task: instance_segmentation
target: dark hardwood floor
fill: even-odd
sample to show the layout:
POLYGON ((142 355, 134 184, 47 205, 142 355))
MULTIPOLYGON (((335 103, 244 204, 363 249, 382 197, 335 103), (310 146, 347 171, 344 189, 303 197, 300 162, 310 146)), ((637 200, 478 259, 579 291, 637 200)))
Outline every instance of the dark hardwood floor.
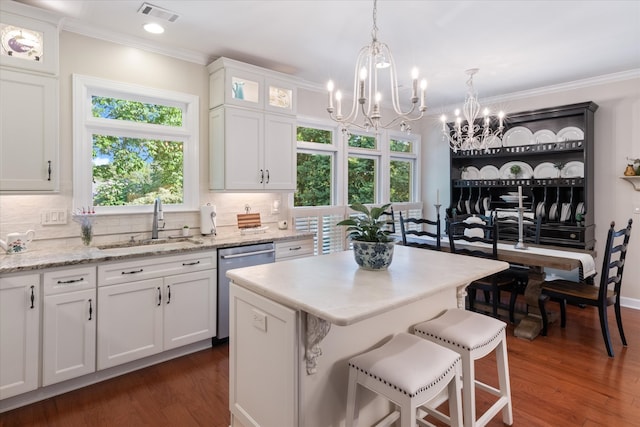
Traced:
MULTIPOLYGON (((628 344, 628 348, 622 348, 611 308, 609 315, 615 358, 608 358, 602 339, 596 309, 568 307, 568 326, 563 331, 556 322, 550 326, 549 335, 530 342, 513 337, 513 326, 509 326, 508 347, 515 426, 533 427, 552 426, 615 427, 640 425, 640 311, 623 308, 623 318, 628 344)), ((49 426, 53 427, 98 426, 197 426, 228 427, 228 348, 226 344, 151 367, 21 408, 0 414, 0 426, 49 426)), ((477 377, 490 382, 495 376, 495 359, 491 355, 477 364, 477 377)), ((489 407, 488 400, 479 393, 478 409, 489 407)), ((498 415, 488 426, 503 426, 501 419, 498 415)))

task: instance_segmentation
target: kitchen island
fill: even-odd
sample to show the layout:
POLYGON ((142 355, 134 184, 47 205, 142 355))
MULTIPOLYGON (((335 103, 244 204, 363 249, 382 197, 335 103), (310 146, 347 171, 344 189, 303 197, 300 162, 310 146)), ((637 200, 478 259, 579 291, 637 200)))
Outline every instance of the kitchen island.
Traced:
MULTIPOLYGON (((350 357, 380 345, 394 334, 402 331, 411 332, 412 325, 436 316, 446 309, 464 305, 465 287, 473 281, 508 268, 508 263, 408 247, 396 246, 392 264, 387 271, 370 271, 359 269, 350 251, 234 270, 226 274, 232 280, 230 302, 230 406, 232 426, 285 427, 289 426, 320 427, 344 425, 348 373, 347 362, 350 357)), ((369 392, 359 393, 360 422, 370 426, 386 414, 388 403, 369 392)))

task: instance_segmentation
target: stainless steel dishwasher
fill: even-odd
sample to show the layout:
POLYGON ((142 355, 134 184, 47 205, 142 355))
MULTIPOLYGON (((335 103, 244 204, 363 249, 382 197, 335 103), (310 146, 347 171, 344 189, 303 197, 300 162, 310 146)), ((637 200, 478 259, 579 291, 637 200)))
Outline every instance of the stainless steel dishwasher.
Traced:
POLYGON ((217 335, 213 342, 225 340, 229 337, 229 286, 230 280, 226 276, 227 271, 233 269, 275 262, 275 247, 273 242, 261 244, 249 245, 222 249, 218 249, 217 272, 218 272, 217 283, 218 287, 217 298, 217 335))

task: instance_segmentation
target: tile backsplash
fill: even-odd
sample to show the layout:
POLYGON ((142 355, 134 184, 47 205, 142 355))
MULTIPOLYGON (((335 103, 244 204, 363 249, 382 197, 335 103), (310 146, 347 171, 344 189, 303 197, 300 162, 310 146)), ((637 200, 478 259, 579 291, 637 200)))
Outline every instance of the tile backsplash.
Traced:
MULTIPOLYGON (((0 195, 0 239, 5 239, 7 233, 35 230, 35 239, 29 248, 81 244, 80 235, 80 225, 71 219, 71 200, 67 206, 60 206, 61 197, 57 195, 0 195), (67 225, 41 225, 41 216, 44 208, 65 209, 67 214, 67 225)), ((277 221, 288 218, 287 198, 289 193, 209 193, 201 197, 201 205, 212 204, 216 206, 216 222, 218 227, 235 227, 237 223, 237 214, 245 213, 245 206, 249 205, 252 213, 260 213, 262 224, 276 226, 277 221), (274 212, 274 205, 278 207, 278 212, 274 212)), ((93 228, 94 244, 102 244, 128 240, 133 236, 137 240, 151 237, 152 215, 148 214, 108 215, 95 215, 93 228)), ((184 225, 188 225, 194 235, 200 235, 200 210, 195 211, 173 212, 165 210, 164 215, 165 226, 159 233, 160 237, 176 236, 180 234, 184 225)))

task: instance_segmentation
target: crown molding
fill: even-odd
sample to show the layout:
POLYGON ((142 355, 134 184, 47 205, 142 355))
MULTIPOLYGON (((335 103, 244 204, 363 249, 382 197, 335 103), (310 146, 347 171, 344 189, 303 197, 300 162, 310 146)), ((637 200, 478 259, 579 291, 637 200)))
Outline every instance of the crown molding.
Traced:
POLYGON ((150 42, 150 41, 132 36, 126 36, 120 33, 104 30, 89 26, 71 18, 63 20, 62 30, 63 30, 90 37, 147 51, 202 65, 206 65, 211 61, 209 56, 199 52, 182 49, 169 48, 159 43, 150 42))

